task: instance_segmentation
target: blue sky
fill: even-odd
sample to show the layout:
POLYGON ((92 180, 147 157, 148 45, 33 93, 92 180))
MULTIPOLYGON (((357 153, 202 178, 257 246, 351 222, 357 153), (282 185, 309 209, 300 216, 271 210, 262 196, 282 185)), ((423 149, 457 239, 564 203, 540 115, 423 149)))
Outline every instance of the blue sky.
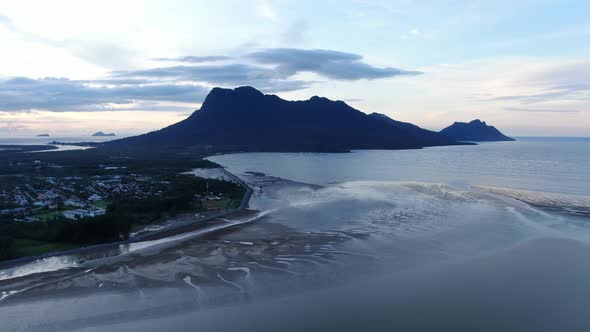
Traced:
POLYGON ((453 122, 481 118, 514 135, 571 136, 590 136, 590 18, 590 3, 582 1, 358 1, 294 1, 290 0, 224 1, 18 1, 0 0, 0 39, 3 45, 0 66, 0 136, 25 136, 47 131, 54 135, 81 135, 98 130, 116 131, 123 135, 153 130, 180 120, 199 106, 209 89, 214 86, 234 87, 247 84, 288 99, 306 99, 314 95, 343 100, 366 113, 378 112, 437 131, 453 122))

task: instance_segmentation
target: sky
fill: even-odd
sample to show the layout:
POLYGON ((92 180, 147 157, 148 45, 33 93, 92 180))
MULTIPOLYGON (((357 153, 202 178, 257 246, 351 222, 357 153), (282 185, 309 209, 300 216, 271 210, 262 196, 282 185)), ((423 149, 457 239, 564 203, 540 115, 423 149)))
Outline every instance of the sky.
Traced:
POLYGON ((312 1, 300 0, 134 1, 0 0, 0 137, 28 136, 45 133, 55 136, 84 136, 100 130, 127 136, 158 129, 181 120, 199 108, 210 89, 216 86, 230 88, 247 85, 289 100, 303 100, 315 95, 343 101, 366 113, 377 112, 433 130, 439 130, 457 121, 484 120, 513 136, 590 136, 590 1, 522 0, 518 1, 408 0, 336 0, 312 1))

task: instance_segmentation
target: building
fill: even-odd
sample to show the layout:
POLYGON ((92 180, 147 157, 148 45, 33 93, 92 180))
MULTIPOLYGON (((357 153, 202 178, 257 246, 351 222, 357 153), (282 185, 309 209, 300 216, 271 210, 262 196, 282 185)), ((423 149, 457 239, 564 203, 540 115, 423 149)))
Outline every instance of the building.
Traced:
POLYGON ((77 207, 81 207, 79 208, 85 207, 86 204, 85 203, 80 201, 76 199, 69 199, 64 202, 65 205, 70 206, 77 207))
POLYGON ((74 210, 68 210, 63 212, 63 214, 66 219, 75 220, 86 218, 90 218, 95 217, 106 214, 106 209, 76 209, 74 210))
POLYGON ((97 194, 95 194, 91 195, 88 199, 90 201, 98 201, 102 200, 102 197, 101 196, 97 194))
POLYGON ((55 192, 52 190, 47 190, 45 193, 38 195, 37 199, 42 200, 50 200, 59 197, 59 195, 55 192))

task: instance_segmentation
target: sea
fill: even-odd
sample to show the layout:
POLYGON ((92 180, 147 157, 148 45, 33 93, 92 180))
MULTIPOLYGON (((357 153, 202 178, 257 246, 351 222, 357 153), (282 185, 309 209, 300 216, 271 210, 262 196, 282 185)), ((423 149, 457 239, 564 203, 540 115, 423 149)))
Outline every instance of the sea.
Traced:
POLYGON ((103 142, 119 138, 121 137, 104 137, 82 136, 77 136, 35 137, 26 136, 24 137, 20 137, 0 137, 0 145, 45 145, 55 141, 62 143, 69 143, 92 142, 103 142))
POLYGON ((473 186, 491 186, 569 194, 590 195, 590 138, 565 138, 521 137, 515 142, 499 142, 479 143, 473 146, 458 146, 436 147, 413 150, 362 150, 349 153, 248 153, 214 156, 209 159, 224 166, 233 172, 241 173, 252 171, 305 183, 324 185, 354 181, 403 182, 424 182, 445 184, 462 188, 473 186))
POLYGON ((365 244, 381 255, 397 257, 389 264, 422 265, 429 259, 440 261, 444 256, 463 259, 490 255, 536 239, 557 238, 590 243, 590 138, 518 138, 517 142, 492 142, 469 146, 434 147, 416 150, 366 150, 347 153, 247 153, 214 156, 209 159, 246 179, 259 191, 251 203, 252 208, 271 212, 273 221, 303 232, 329 232, 334 230, 366 236, 365 244), (397 249, 392 243, 406 243, 404 250, 420 252, 419 259, 410 254, 400 261, 397 249))
POLYGON ((208 236, 144 244, 119 260, 109 259, 96 263, 80 262, 74 257, 58 257, 0 272, 0 317, 7 330, 29 330, 138 331, 176 330, 265 331, 590 331, 590 198, 590 138, 519 138, 514 142, 493 142, 467 146, 436 147, 414 150, 366 150, 347 153, 238 153, 208 157, 247 183, 255 190, 249 205, 255 215, 230 230, 208 236))
MULTIPOLYGON (((114 137, 103 137, 81 136, 67 136, 65 137, 0 137, 0 145, 44 145, 48 146, 48 150, 40 150, 34 151, 35 153, 40 152, 51 152, 77 150, 85 150, 91 148, 86 146, 76 145, 69 145, 68 143, 104 142, 115 139, 114 137), (52 142, 57 142, 61 144, 49 144, 52 142)), ((0 152, 2 149, 0 146, 0 152)))

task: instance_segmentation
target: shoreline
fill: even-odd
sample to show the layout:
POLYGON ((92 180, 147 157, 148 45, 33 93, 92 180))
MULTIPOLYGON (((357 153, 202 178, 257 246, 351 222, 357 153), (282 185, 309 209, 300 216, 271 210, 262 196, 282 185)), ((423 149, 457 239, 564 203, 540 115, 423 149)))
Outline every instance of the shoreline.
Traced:
MULTIPOLYGON (((218 218, 224 217, 247 210, 251 197, 253 193, 253 189, 238 177, 228 171, 224 168, 220 167, 223 172, 246 190, 243 196, 239 207, 235 209, 226 210, 218 213, 188 222, 184 222, 170 225, 164 228, 131 237, 129 239, 120 241, 103 243, 66 250, 49 252, 44 254, 39 255, 22 257, 3 261, 0 261, 0 269, 12 267, 31 262, 48 258, 65 255, 72 255, 86 252, 98 249, 106 249, 139 242, 147 240, 154 240, 164 238, 168 236, 181 234, 185 232, 176 233, 184 228, 189 228, 198 224, 208 222, 218 218)), ((228 224, 227 227, 236 226, 232 224, 228 224)), ((194 230, 187 229, 186 232, 194 231, 194 230)), ((223 227, 212 231, 224 229, 223 227)))

